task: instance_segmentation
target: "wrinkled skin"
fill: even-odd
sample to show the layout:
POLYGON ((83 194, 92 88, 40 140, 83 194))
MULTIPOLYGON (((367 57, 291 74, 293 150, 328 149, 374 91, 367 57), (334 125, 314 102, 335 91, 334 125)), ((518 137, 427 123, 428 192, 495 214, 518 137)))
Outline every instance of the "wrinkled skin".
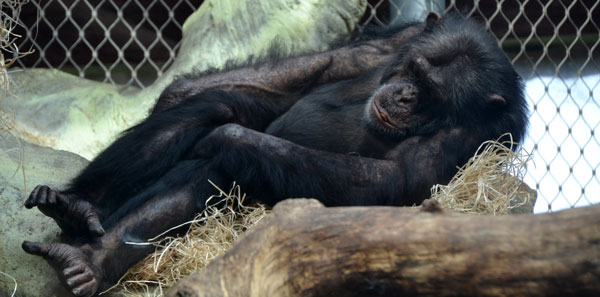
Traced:
POLYGON ((526 130, 526 107, 519 77, 492 38, 476 24, 457 16, 444 17, 431 13, 426 22, 366 35, 358 42, 326 52, 235 68, 217 73, 207 73, 180 79, 167 88, 146 120, 129 130, 102 153, 65 189, 55 190, 45 186, 37 186, 24 204, 29 208, 35 207, 56 221, 63 231, 75 238, 72 244, 23 242, 25 252, 44 257, 75 296, 93 296, 114 284, 127 269, 153 250, 152 246, 127 244, 144 241, 189 220, 205 207, 206 198, 216 192, 207 179, 226 189, 235 180, 251 196, 271 205, 289 197, 314 197, 329 206, 372 205, 411 205, 427 199, 431 185, 447 182, 483 141, 496 138, 509 131, 518 142, 526 130))

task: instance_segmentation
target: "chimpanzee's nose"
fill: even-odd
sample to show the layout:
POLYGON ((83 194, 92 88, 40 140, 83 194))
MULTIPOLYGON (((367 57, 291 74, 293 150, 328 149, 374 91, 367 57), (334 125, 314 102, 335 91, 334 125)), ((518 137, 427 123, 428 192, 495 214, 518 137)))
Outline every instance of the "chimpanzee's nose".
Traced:
POLYGON ((394 91, 394 99, 395 103, 400 104, 404 104, 409 103, 415 100, 418 93, 418 91, 415 85, 414 84, 406 83, 399 83, 396 87, 394 91))

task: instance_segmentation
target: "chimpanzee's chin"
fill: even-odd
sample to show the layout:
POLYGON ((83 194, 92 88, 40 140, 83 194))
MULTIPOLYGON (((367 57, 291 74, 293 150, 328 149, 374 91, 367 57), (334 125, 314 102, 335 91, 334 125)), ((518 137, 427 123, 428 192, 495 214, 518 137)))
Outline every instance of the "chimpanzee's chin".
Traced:
POLYGON ((376 119, 370 118, 372 119, 368 120, 366 125, 368 129, 369 133, 370 133, 376 137, 386 141, 391 141, 395 142, 404 140, 408 134, 406 129, 393 129, 382 123, 376 119))

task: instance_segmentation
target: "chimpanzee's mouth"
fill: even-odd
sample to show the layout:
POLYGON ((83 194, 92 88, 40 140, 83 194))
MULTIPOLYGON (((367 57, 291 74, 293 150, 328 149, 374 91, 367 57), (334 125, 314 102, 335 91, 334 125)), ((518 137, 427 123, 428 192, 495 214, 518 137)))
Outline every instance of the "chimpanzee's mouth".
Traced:
POLYGON ((390 128, 395 129, 400 129, 394 125, 390 122, 389 117, 385 112, 381 111, 379 106, 377 105, 376 100, 372 100, 371 107, 372 111, 376 116, 382 123, 390 128))

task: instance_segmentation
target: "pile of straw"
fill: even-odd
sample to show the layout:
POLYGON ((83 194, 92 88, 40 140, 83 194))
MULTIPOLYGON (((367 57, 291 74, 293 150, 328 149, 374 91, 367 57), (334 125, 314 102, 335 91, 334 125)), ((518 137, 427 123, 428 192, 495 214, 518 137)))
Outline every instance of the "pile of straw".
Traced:
POLYGON ((230 192, 226 193, 213 184, 221 194, 212 196, 208 199, 206 209, 193 220, 185 224, 190 224, 190 228, 184 237, 169 237, 159 241, 150 240, 149 244, 157 246, 157 250, 128 271, 114 288, 120 288, 123 296, 162 296, 164 291, 179 280, 195 271, 199 271, 213 259, 229 250, 235 240, 245 231, 259 222, 268 212, 264 205, 256 204, 248 206, 242 205, 246 195, 241 193, 240 187, 234 184, 230 192))
POLYGON ((479 148, 476 153, 458 172, 452 179, 448 185, 436 185, 432 187, 432 198, 438 200, 442 208, 470 214, 487 214, 500 215, 509 214, 511 209, 519 207, 530 202, 526 191, 521 185, 526 169, 526 162, 530 159, 530 155, 520 148, 514 152, 512 135, 506 134, 498 139, 511 138, 506 142, 492 141, 486 141, 479 148))

